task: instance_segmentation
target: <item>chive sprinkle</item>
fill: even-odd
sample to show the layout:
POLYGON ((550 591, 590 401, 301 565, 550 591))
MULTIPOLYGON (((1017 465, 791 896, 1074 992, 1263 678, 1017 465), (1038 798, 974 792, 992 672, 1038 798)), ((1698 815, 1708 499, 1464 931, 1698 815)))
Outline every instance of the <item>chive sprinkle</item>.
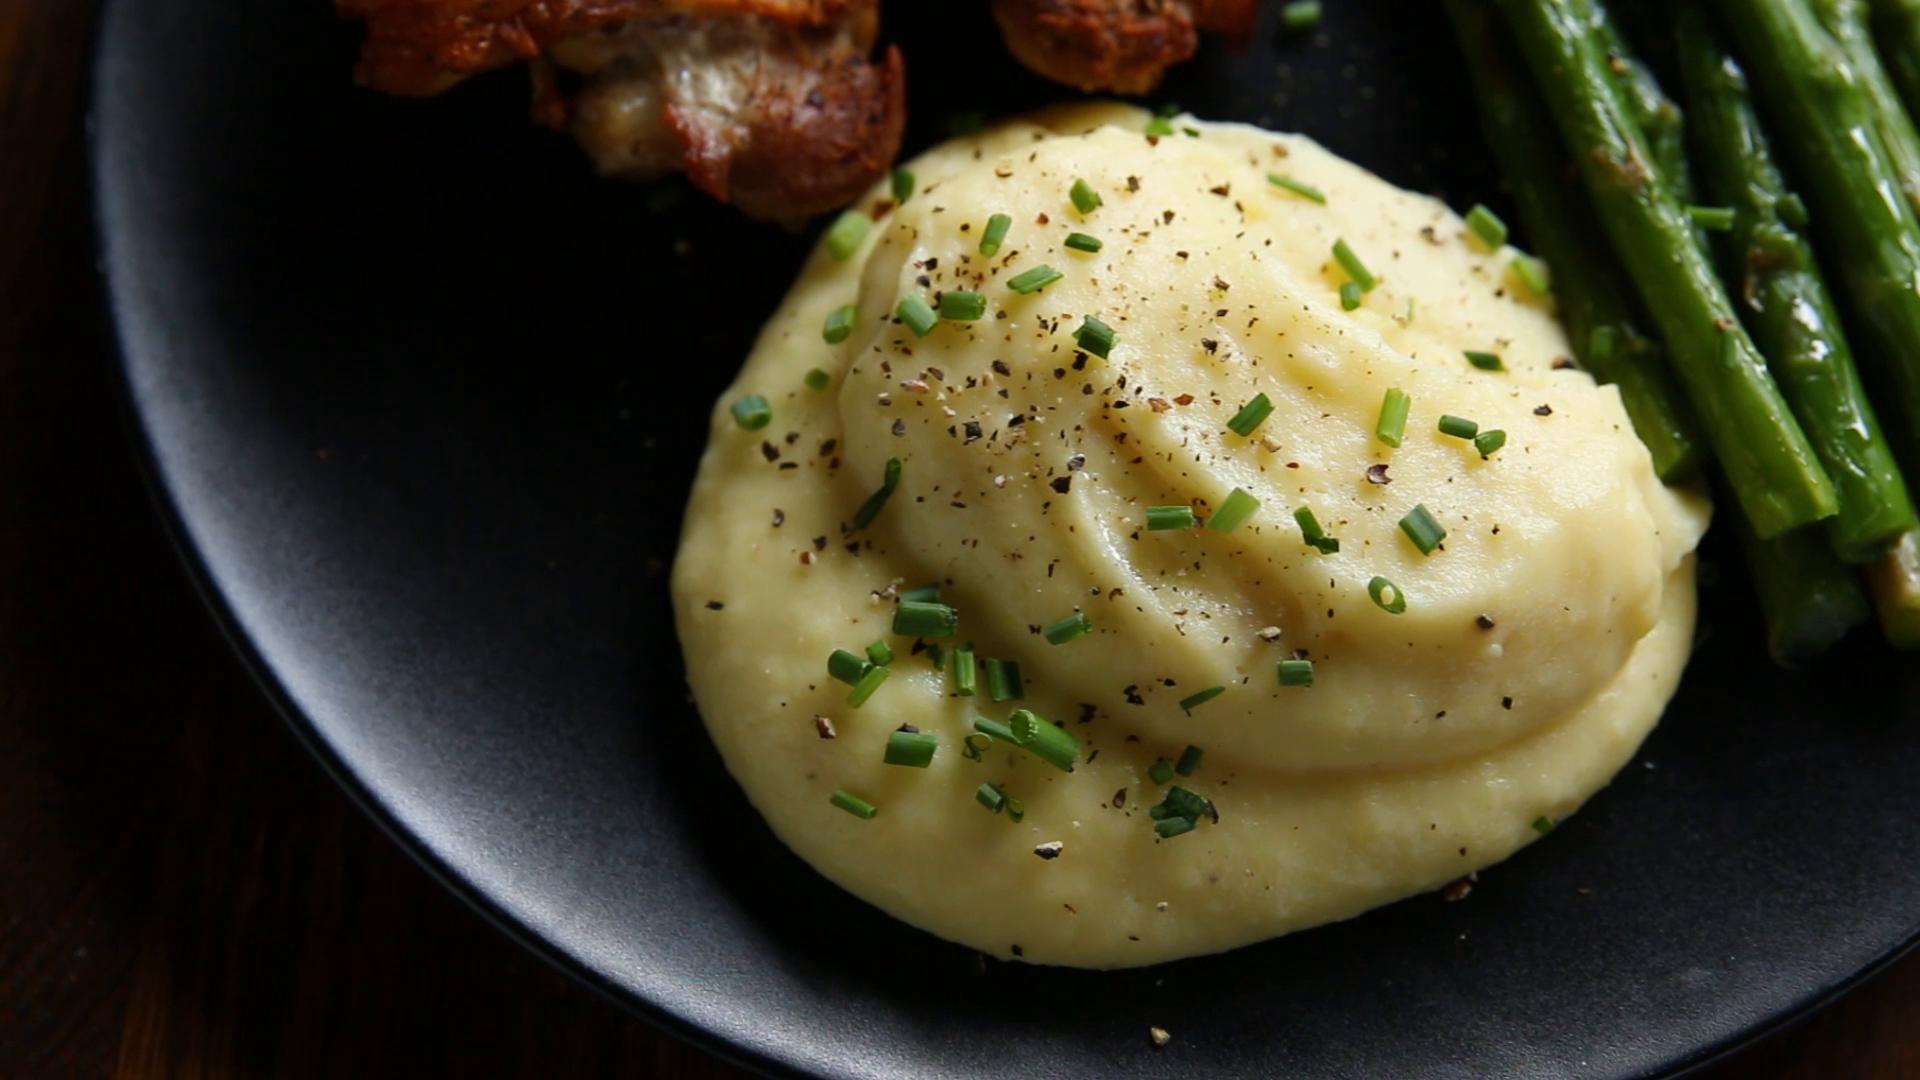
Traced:
POLYGON ((831 804, 863 820, 871 820, 877 813, 877 808, 872 804, 845 790, 835 790, 830 797, 831 804))
POLYGON ((1483 459, 1489 458, 1505 445, 1507 435, 1503 430, 1494 429, 1482 432, 1474 438, 1473 443, 1476 450, 1483 459))
POLYGON ((1729 207, 1687 206, 1687 213, 1695 225, 1706 230, 1719 232, 1730 231, 1735 224, 1735 210, 1729 207))
POLYGON ((1195 522, 1195 516, 1191 506, 1187 505, 1151 506, 1146 511, 1148 530, 1153 531, 1161 531, 1192 528, 1195 522))
POLYGON ((1024 814, 1024 802, 1018 798, 1010 795, 1006 797, 1006 812, 1010 820, 1016 823, 1022 821, 1024 814))
POLYGON ((1510 264, 1510 272, 1529 290, 1537 296, 1545 296, 1551 293, 1551 274, 1547 263, 1537 257, 1525 254, 1521 254, 1516 256, 1510 264))
POLYGON ((1174 775, 1174 764, 1163 757, 1155 761, 1148 771, 1149 778, 1157 785, 1164 785, 1171 781, 1174 775))
POLYGON ((1225 686, 1214 686, 1199 691, 1180 700, 1178 704, 1181 709, 1190 715, 1193 709, 1214 699, 1227 691, 1225 686))
POLYGON ((892 623, 892 631, 898 635, 934 638, 951 636, 957 628, 959 614, 952 606, 937 602, 915 601, 902 601, 896 609, 892 623))
POLYGON ((823 338, 827 344, 837 344, 845 340, 850 336, 856 322, 858 311, 856 305, 848 304, 835 309, 828 315, 823 327, 823 338))
POLYGON ((1368 582, 1368 593, 1373 602, 1384 611, 1390 614, 1402 614, 1406 609, 1406 598, 1398 586, 1383 576, 1375 576, 1368 582))
POLYGON ((945 651, 938 642, 925 642, 925 654, 931 667, 936 670, 943 670, 945 663, 945 651))
POLYGON ((1060 272, 1042 263, 1007 280, 1007 287, 1016 294, 1026 295, 1035 293, 1064 277, 1060 272))
POLYGON ((1532 828, 1541 835, 1545 835, 1551 832, 1555 828, 1556 824, 1551 818, 1543 815, 1535 819, 1532 824, 1532 828))
POLYGON ((1016 661, 989 658, 985 662, 989 699, 996 703, 1023 699, 1023 686, 1018 665, 1016 661))
POLYGON ((1444 413, 1438 421, 1437 429, 1442 434, 1461 439, 1472 439, 1479 431, 1478 423, 1472 420, 1444 413))
POLYGON ((1204 751, 1196 745, 1188 745, 1183 751, 1175 766, 1175 771, 1182 776, 1191 776, 1199 767, 1204 751))
POLYGON ((1313 28, 1320 22, 1322 15, 1322 5, 1319 0, 1294 0, 1282 7, 1281 20, 1283 29, 1289 32, 1299 32, 1313 28))
POLYGON ((1214 532, 1227 533, 1241 525, 1256 513, 1260 506, 1259 500, 1242 489, 1236 487, 1223 501, 1219 508, 1207 519, 1206 527, 1214 532))
POLYGON ((1302 659, 1286 659, 1278 662, 1277 671, 1279 685, 1283 687, 1311 687, 1314 682, 1314 666, 1312 660, 1302 659))
POLYGON ((868 660, 873 664, 881 666, 888 666, 894 658, 894 654, 889 644, 883 640, 877 640, 868 646, 865 651, 868 660))
POLYGON ((1504 245, 1508 237, 1508 229, 1503 220, 1484 204, 1475 204, 1466 215, 1465 221, 1469 230, 1489 249, 1497 249, 1504 245))
POLYGON ((1325 205, 1327 201, 1325 194, 1317 188, 1298 180, 1277 173, 1269 173, 1267 178, 1272 185, 1284 189, 1318 204, 1325 205))
POLYGON ((1089 315, 1084 318, 1082 325, 1075 330, 1075 339, 1078 347, 1092 355, 1105 359, 1109 357, 1117 337, 1112 327, 1096 316, 1089 315))
POLYGON ((1294 510, 1294 517, 1300 528, 1305 544, 1315 548, 1323 554, 1337 553, 1340 549, 1339 540, 1326 534, 1310 507, 1302 506, 1294 510))
POLYGON ((1078 611, 1053 623, 1045 628, 1044 637, 1050 644, 1060 645, 1087 635, 1092 629, 1090 617, 1085 611, 1078 611))
POLYGON ((1236 434, 1243 437, 1250 437, 1273 411, 1274 407, 1265 393, 1261 391, 1228 421, 1227 427, 1236 434))
POLYGON ((976 790, 975 798, 982 806, 995 813, 1000 813, 1006 803, 1006 798, 1002 790, 992 783, 982 783, 976 790))
POLYGON ((990 749, 993 741, 989 735, 979 732, 973 732, 966 735, 962 744, 962 754, 968 759, 978 761, 983 759, 985 752, 990 749))
POLYGON ((1448 534, 1423 504, 1416 504, 1399 522, 1400 528, 1420 551, 1424 555, 1429 555, 1436 550, 1448 534))
POLYGON ((828 251, 835 260, 845 261, 855 253, 866 237, 871 225, 871 219, 864 213, 854 210, 842 212, 825 233, 825 243, 828 251))
POLYGON ((855 528, 863 528, 870 524, 885 505, 898 484, 901 473, 901 461, 897 458, 891 458, 886 462, 883 484, 857 511, 853 521, 855 528))
POLYGON ((1333 254, 1335 259, 1352 280, 1363 292, 1372 290, 1378 284, 1377 280, 1343 238, 1336 241, 1333 247, 1333 254))
POLYGON ((1183 817, 1197 820, 1207 813, 1207 801, 1201 796, 1187 788, 1176 785, 1169 789, 1161 805, 1154 809, 1162 811, 1154 817, 1183 817))
POLYGON ((977 732, 987 735, 994 739, 1012 743, 1016 741, 1010 727, 1005 724, 980 715, 976 715, 974 725, 977 732))
POLYGON ((825 371, 819 368, 809 369, 804 378, 804 383, 809 389, 817 392, 825 390, 831 384, 831 376, 825 371))
POLYGON ((983 232, 979 248, 980 255, 991 257, 998 253, 1009 231, 1012 221, 1011 217, 1004 213, 995 213, 989 217, 983 232))
POLYGON ((844 649, 836 649, 829 657, 827 668, 831 677, 848 685, 856 685, 873 665, 868 659, 844 649))
POLYGON ((940 600, 940 587, 936 582, 925 585, 897 591, 897 599, 903 602, 909 601, 928 602, 940 600))
POLYGON ((855 685, 847 700, 848 704, 854 708, 860 708, 888 677, 890 672, 889 668, 875 665, 870 666, 855 685))
POLYGON ((1603 363, 1614 358, 1616 351, 1619 331, 1614 325, 1604 324, 1592 328, 1589 335, 1587 355, 1590 361, 1603 363))
POLYGON ((955 693, 960 696, 975 696, 977 681, 977 670, 974 650, 969 646, 955 649, 953 655, 953 669, 955 693))
POLYGON ((1375 431, 1376 437, 1384 444, 1396 448, 1401 446, 1406 422, 1410 412, 1411 398, 1405 391, 1393 387, 1385 392, 1375 431))
POLYGON ((891 188, 893 196, 896 202, 903 204, 913 195, 915 187, 915 174, 904 167, 896 167, 891 174, 891 188))
POLYGON ((900 300, 896 309, 896 316, 918 337, 924 337, 931 332, 938 322, 938 317, 932 307, 919 294, 909 294, 900 300))
POLYGON ((942 294, 940 302, 939 312, 940 318, 952 321, 974 321, 984 317, 987 307, 986 298, 979 293, 968 291, 953 291, 942 294))
POLYGON ((1338 293, 1343 310, 1350 311, 1358 309, 1361 305, 1364 294, 1360 286, 1352 281, 1341 283, 1338 293))
POLYGON ((1155 822, 1154 829, 1161 838, 1169 838, 1193 831, 1197 825, 1194 819, 1179 817, 1169 817, 1155 822))
POLYGON ((1076 178, 1069 192, 1070 200, 1077 211, 1084 216, 1103 205, 1102 197, 1083 179, 1076 178))
POLYGON ((1489 371, 1506 371, 1502 358, 1496 353, 1482 351, 1466 350, 1463 355, 1471 365, 1477 369, 1489 371))
POLYGON ((1169 119, 1157 115, 1149 120, 1144 130, 1144 134, 1154 137, 1171 136, 1174 132, 1174 128, 1169 119))
POLYGON ((772 418, 771 408, 766 398, 760 395, 754 394, 743 396, 732 404, 730 408, 733 416, 740 427, 746 430, 758 430, 766 427, 772 418))
POLYGON ((914 768, 928 768, 937 748, 938 741, 936 736, 930 733, 914 731, 896 730, 890 734, 883 756, 883 763, 914 768))
POLYGON ((1074 736, 1057 726, 1040 718, 1030 710, 1018 709, 1009 716, 1008 725, 1013 734, 1016 744, 1062 770, 1071 772, 1079 752, 1079 745, 1074 736))
POLYGON ((1098 238, 1085 233, 1073 232, 1064 240, 1064 246, 1070 249, 1090 253, 1099 252, 1104 246, 1103 241, 1098 238))

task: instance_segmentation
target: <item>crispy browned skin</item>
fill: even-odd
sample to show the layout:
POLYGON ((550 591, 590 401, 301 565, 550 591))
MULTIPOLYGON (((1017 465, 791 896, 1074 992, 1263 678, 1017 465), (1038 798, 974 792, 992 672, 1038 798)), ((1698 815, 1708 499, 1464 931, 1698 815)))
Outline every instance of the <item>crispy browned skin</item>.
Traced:
POLYGON ((409 97, 439 93, 471 74, 532 60, 537 118, 572 131, 605 174, 650 178, 678 168, 712 195, 760 218, 794 218, 845 205, 877 180, 898 152, 905 117, 904 70, 898 50, 889 48, 878 63, 867 60, 878 32, 877 0, 337 0, 343 14, 365 20, 369 31, 357 75, 363 85, 409 97))
POLYGON ((1011 52, 1027 67, 1053 80, 1084 90, 1144 94, 1156 88, 1168 68, 1192 57, 1197 47, 1199 30, 1219 31, 1240 42, 1254 34, 1260 0, 993 0, 993 12, 1011 52))

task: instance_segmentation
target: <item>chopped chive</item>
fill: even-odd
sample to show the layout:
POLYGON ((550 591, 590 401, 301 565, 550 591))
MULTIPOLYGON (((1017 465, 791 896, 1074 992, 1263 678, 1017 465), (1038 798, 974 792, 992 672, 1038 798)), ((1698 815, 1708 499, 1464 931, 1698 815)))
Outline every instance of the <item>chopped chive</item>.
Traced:
POLYGON ((1265 393, 1261 391, 1229 420, 1227 425, 1230 430, 1243 437, 1250 437, 1273 411, 1274 407, 1265 393))
POLYGON ((845 261, 855 253, 866 237, 871 226, 871 220, 866 214, 856 210, 848 210, 839 215, 825 233, 825 243, 828 251, 835 260, 845 261))
POLYGON ((771 408, 766 398, 758 394, 744 395, 730 406, 733 416, 740 427, 747 430, 758 430, 766 427, 772 418, 771 408))
POLYGON ((1082 325, 1075 330, 1075 339, 1078 347, 1092 355, 1105 359, 1109 357, 1111 350, 1117 339, 1113 328, 1097 317, 1089 315, 1084 318, 1082 325))
POLYGON ((1385 392, 1375 432, 1379 441, 1391 447, 1397 448, 1401 446, 1406 422, 1410 413, 1411 397, 1396 387, 1385 392))
POLYGON ((985 662, 989 699, 996 703, 1023 699, 1023 687, 1017 662, 999 659, 989 658, 985 662))
POLYGON ((1090 616, 1085 611, 1076 611, 1071 615, 1063 618, 1046 627, 1044 631, 1044 637, 1050 644, 1060 645, 1087 635, 1092 631, 1090 616))
POLYGON ((1339 540, 1326 534, 1310 507, 1302 506, 1294 510, 1294 517, 1300 528, 1305 544, 1315 548, 1323 554, 1337 553, 1340 549, 1339 540))
POLYGON ((904 602, 912 601, 923 602, 931 602, 940 600, 940 587, 938 583, 932 583, 921 586, 897 591, 897 600, 904 602))
POLYGON ((1079 213, 1084 216, 1103 205, 1102 197, 1083 179, 1076 178, 1069 192, 1071 203, 1079 213))
POLYGON ((901 461, 897 458, 891 458, 886 462, 883 484, 857 511, 853 523, 856 528, 863 528, 870 524, 885 505, 898 484, 901 472, 901 461))
POLYGON ((976 790, 975 798, 982 806, 995 813, 1000 813, 1006 803, 1006 798, 1002 790, 992 783, 982 783, 976 790))
POLYGON ((1614 358, 1618 340, 1618 329, 1612 324, 1603 324, 1592 328, 1589 335, 1587 356, 1590 362, 1604 363, 1614 358))
POLYGON ((1505 244, 1508 237, 1508 227, 1492 210, 1482 204, 1475 204, 1466 215, 1465 221, 1468 228, 1487 248, 1496 250, 1505 244))
POLYGON ((1548 834, 1555 828, 1556 824, 1551 818, 1543 815, 1535 819, 1531 827, 1538 833, 1542 835, 1548 834))
POLYGON ((1375 576, 1368 583, 1369 596, 1378 607, 1390 614, 1402 614, 1406 609, 1406 598, 1398 586, 1383 576, 1375 576))
POLYGON ((1180 700, 1178 704, 1181 709, 1190 715, 1193 709, 1214 699, 1226 692, 1226 686, 1214 686, 1199 691, 1180 700))
POLYGON ((871 661, 864 657, 844 649, 836 649, 829 657, 827 668, 831 677, 848 685, 856 685, 873 665, 871 661))
POLYGON ((817 392, 825 390, 831 384, 831 376, 825 371, 819 368, 809 369, 804 378, 804 383, 809 389, 817 392))
POLYGON ((1510 273, 1530 291, 1538 296, 1551 295, 1551 274, 1547 263, 1536 257, 1525 254, 1518 254, 1510 264, 1510 273))
POLYGON ((1294 0, 1282 7, 1281 16, 1282 27, 1285 31, 1296 33, 1313 28, 1320 22, 1322 15, 1322 5, 1319 0, 1294 0))
POLYGON ((1506 433, 1502 430, 1495 429, 1482 432, 1474 438, 1473 443, 1476 450, 1483 459, 1488 458, 1504 446, 1506 439, 1506 433))
POLYGON ((877 813, 877 808, 872 804, 845 790, 835 790, 830 797, 831 804, 863 820, 871 820, 877 813))
POLYGON ((919 294, 909 294, 900 300, 896 309, 896 316, 918 337, 924 337, 931 332, 938 322, 938 317, 932 307, 919 294))
POLYGON ((1489 371, 1506 371, 1502 358, 1496 353, 1482 351, 1466 350, 1463 355, 1471 365, 1477 369, 1489 371))
POLYGON ((1161 531, 1193 528, 1195 521, 1195 516, 1191 506, 1187 505, 1151 506, 1146 511, 1147 526, 1150 531, 1161 531))
POLYGON ((1062 770, 1071 772, 1079 753, 1079 745, 1074 736, 1057 726, 1040 718, 1030 710, 1018 709, 1009 716, 1008 726, 1013 733, 1016 744, 1062 770))
POLYGON ((992 738, 1011 743, 1016 742, 1011 729, 1005 724, 977 714, 974 723, 976 732, 988 735, 992 738))
POLYGON ((1260 503, 1257 499, 1242 489, 1236 487, 1223 501, 1219 508, 1207 519, 1206 528, 1221 533, 1230 532, 1249 519, 1259 509, 1260 503))
POLYGON ((894 654, 889 644, 883 640, 877 640, 868 646, 865 651, 868 660, 873 664, 881 666, 888 666, 894 658, 894 654))
POLYGON ((938 738, 931 733, 897 730, 890 734, 883 756, 883 763, 914 768, 928 768, 938 746, 938 738))
POLYGON ((1207 813, 1207 801, 1196 793, 1179 785, 1175 785, 1169 789, 1162 803, 1169 815, 1198 819, 1207 813))
POLYGON ((1327 201, 1325 194, 1316 187, 1280 174, 1268 173, 1268 180, 1273 185, 1296 194, 1313 202, 1324 205, 1327 201))
POLYGON ((1695 225, 1705 230, 1722 232, 1731 230, 1735 223, 1735 210, 1729 207, 1687 206, 1687 213, 1695 225))
POLYGON ((1175 766, 1175 771, 1182 776, 1191 776, 1199 767, 1204 751, 1196 745, 1188 745, 1181 754, 1175 766))
POLYGON ((966 735, 963 740, 962 749, 963 755, 971 760, 982 760, 986 751, 990 749, 993 740, 991 736, 981 732, 973 732, 966 735))
POLYGON ((953 669, 955 692, 960 696, 975 696, 977 683, 976 677, 977 673, 975 654, 971 646, 954 649, 953 658, 953 669))
POLYGON ((1437 429, 1442 434, 1461 439, 1471 439, 1480 431, 1476 421, 1444 413, 1439 420, 1437 429))
POLYGON ((855 685, 847 700, 848 704, 855 708, 861 707, 886 680, 890 672, 888 667, 870 666, 855 685))
POLYGON ((916 178, 914 173, 903 167, 896 167, 891 174, 891 188, 893 196, 896 202, 903 204, 911 197, 914 192, 916 178))
POLYGON ((1163 757, 1155 761, 1148 771, 1149 778, 1157 785, 1164 785, 1171 781, 1174 775, 1174 764, 1163 757))
POLYGON ((1155 137, 1170 136, 1174 133, 1173 125, 1166 117, 1156 116, 1149 120, 1144 130, 1144 134, 1155 137))
POLYGON ((945 662, 945 653, 942 647, 936 642, 925 642, 925 654, 932 668, 943 671, 945 662))
POLYGON ((1277 671, 1279 684, 1283 687, 1311 687, 1314 682, 1314 666, 1312 660, 1302 659, 1286 659, 1278 662, 1277 671))
POLYGON ((1154 829, 1161 838, 1169 838, 1191 832, 1196 827, 1196 823, 1193 819, 1181 817, 1168 817, 1155 822, 1154 829))
POLYGON ((1424 555, 1429 555, 1436 550, 1448 534, 1423 504, 1416 504, 1399 522, 1399 527, 1424 555))
POLYGON ((967 111, 953 114, 948 119, 947 124, 950 136, 961 137, 977 134, 984 130, 987 122, 984 114, 977 111, 967 111))
POLYGON ((1016 823, 1022 821, 1024 814, 1024 802, 1018 798, 1010 795, 1006 797, 1006 812, 1010 820, 1016 823))
POLYGON ((951 321, 974 321, 984 317, 987 307, 986 298, 980 293, 968 291, 953 291, 943 293, 940 301, 939 314, 941 318, 951 321))
POLYGON ((1011 217, 1004 213, 995 213, 989 217, 983 232, 979 248, 980 255, 991 257, 998 253, 1009 231, 1012 221, 1011 217))
POLYGON ((1063 277, 1060 272, 1045 264, 1041 264, 1014 276, 1007 281, 1008 288, 1016 294, 1026 295, 1035 293, 1063 277))
POLYGON ((1363 292, 1372 290, 1378 284, 1377 280, 1343 238, 1336 241, 1333 247, 1333 256, 1353 281, 1363 292))
POLYGON ((1090 253, 1099 252, 1104 246, 1103 241, 1096 237, 1083 233, 1075 232, 1069 234, 1063 245, 1070 249, 1090 253))
POLYGON ((1341 283, 1338 293, 1343 310, 1352 311, 1358 309, 1361 305, 1364 294, 1360 286, 1352 281, 1341 283))
POLYGON ((892 630, 895 634, 928 638, 950 637, 957 630, 958 614, 952 606, 937 602, 914 601, 902 601, 896 609, 892 623, 892 630))
POLYGON ((837 344, 847 339, 851 334, 857 320, 858 310, 856 305, 848 304, 835 309, 828 315, 823 327, 823 338, 827 344, 837 344))
POLYGON ((1202 132, 1196 127, 1186 126, 1181 129, 1188 136, 1194 138, 1199 138, 1202 132))

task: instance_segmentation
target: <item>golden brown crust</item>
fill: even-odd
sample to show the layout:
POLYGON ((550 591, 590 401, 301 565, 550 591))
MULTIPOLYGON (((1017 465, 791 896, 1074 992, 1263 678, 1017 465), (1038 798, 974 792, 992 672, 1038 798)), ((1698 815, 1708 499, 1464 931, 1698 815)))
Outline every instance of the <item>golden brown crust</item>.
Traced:
POLYGON ((993 11, 1011 52, 1027 67, 1049 78, 1081 90, 1143 94, 1154 90, 1169 67, 1191 58, 1198 45, 1198 29, 1219 31, 1242 43, 1254 33, 1260 0, 994 0, 993 11))

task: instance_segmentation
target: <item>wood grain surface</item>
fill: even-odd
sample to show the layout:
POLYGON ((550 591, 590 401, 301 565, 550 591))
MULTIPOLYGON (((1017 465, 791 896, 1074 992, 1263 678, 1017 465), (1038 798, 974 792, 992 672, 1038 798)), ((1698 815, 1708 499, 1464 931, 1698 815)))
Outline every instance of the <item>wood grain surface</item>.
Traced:
MULTIPOLYGON (((93 6, 84 0, 0 0, 0 1077, 311 1075, 632 1075, 719 1080, 743 1073, 630 1017, 527 954, 446 893, 342 796, 272 714, 202 608, 158 524, 136 471, 110 370, 111 341, 93 275, 84 171, 83 96, 93 6)), ((1920 1077, 1920 957, 1900 964, 1836 1006, 1713 1069, 1712 1077, 1920 1077)))

